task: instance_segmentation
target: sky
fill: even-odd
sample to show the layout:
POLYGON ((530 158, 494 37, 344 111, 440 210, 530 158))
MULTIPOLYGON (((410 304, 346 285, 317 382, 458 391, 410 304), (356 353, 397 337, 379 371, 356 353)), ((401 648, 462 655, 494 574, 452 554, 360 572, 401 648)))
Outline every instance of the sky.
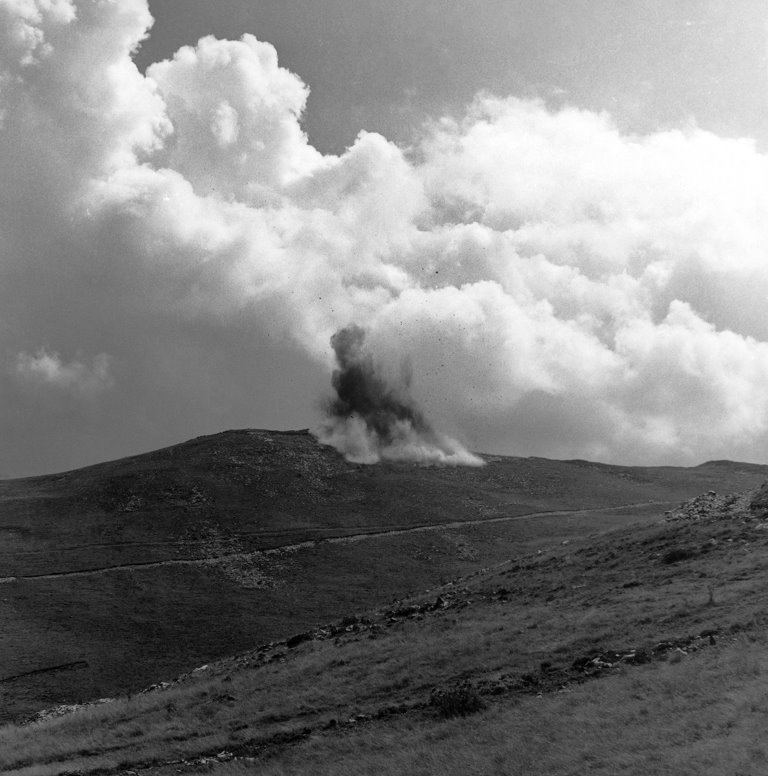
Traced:
POLYGON ((768 461, 768 67, 768 11, 759 0, 613 0, 392 0, 0 0, 0 312, 0 476, 24 476, 79 467, 231 428, 313 428, 322 423, 336 361, 330 338, 350 325, 365 329, 365 358, 447 438, 471 450, 636 464, 695 464, 711 458, 768 461))

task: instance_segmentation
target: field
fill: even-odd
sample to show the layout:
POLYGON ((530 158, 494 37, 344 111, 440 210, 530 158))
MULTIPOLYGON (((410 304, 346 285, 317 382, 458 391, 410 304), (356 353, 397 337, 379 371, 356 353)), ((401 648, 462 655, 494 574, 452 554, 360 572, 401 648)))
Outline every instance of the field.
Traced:
POLYGON ((709 496, 666 520, 671 505, 705 491, 744 491, 759 486, 766 474, 764 467, 718 462, 691 469, 635 469, 569 462, 494 457, 480 470, 352 466, 300 433, 230 432, 150 455, 49 478, 2 483, 2 530, 16 530, 17 553, 6 552, 2 599, 2 701, 7 720, 22 723, 42 708, 121 695, 116 700, 0 729, 0 772, 30 775, 138 771, 148 774, 209 771, 226 776, 243 773, 762 773, 766 751, 756 733, 766 723, 764 629, 768 600, 768 523, 747 502, 709 496), (186 505, 160 497, 186 476, 186 505), (267 437, 276 441, 271 474, 259 458, 267 437), (231 475, 220 473, 210 462, 228 457, 231 475), (155 548, 144 559, 136 545, 155 548))

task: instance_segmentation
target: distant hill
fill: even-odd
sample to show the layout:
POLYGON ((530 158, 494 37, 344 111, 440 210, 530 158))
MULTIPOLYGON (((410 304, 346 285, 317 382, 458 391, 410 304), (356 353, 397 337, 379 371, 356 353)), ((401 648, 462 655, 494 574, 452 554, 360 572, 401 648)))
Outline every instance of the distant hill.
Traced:
POLYGON ((768 476, 768 466, 717 461, 690 468, 613 466, 588 462, 485 455, 485 467, 427 467, 404 463, 352 464, 305 432, 239 430, 203 437, 150 453, 60 474, 0 482, 0 712, 7 720, 49 705, 130 691, 203 663, 438 584, 556 541, 565 541, 637 522, 655 522, 674 504, 710 489, 728 492, 757 488, 768 476))

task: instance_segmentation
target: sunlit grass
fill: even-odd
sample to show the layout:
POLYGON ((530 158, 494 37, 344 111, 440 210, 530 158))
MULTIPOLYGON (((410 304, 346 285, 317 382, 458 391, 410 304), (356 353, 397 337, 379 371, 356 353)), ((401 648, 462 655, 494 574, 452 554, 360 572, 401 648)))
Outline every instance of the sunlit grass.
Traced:
POLYGON ((764 643, 752 644, 743 641, 725 649, 674 663, 644 667, 543 698, 526 698, 514 704, 501 702, 479 715, 457 720, 405 720, 335 736, 321 736, 310 740, 271 760, 229 763, 216 772, 222 776, 237 776, 258 773, 264 776, 349 776, 372 775, 454 776, 520 774, 623 776, 691 776, 766 773, 768 741, 763 733, 768 721, 768 677, 764 643))

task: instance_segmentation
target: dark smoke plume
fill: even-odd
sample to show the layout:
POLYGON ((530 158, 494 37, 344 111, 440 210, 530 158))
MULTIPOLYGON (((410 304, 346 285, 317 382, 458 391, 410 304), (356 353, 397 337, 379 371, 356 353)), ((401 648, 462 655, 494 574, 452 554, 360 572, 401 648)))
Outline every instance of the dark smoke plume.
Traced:
MULTIPOLYGON (((334 371, 331 381, 338 397, 330 401, 328 409, 331 416, 345 419, 357 414, 383 443, 393 442, 393 432, 399 423, 407 423, 420 434, 432 436, 434 432, 424 416, 413 404, 411 399, 385 382, 377 373, 372 356, 365 348, 365 331, 357 325, 350 325, 331 336, 331 343, 339 368, 334 371)), ((407 391, 409 379, 404 387, 407 391)))
POLYGON ((362 327, 352 324, 332 335, 331 341, 338 367, 333 373, 331 381, 337 395, 328 401, 326 408, 328 418, 317 434, 321 442, 332 445, 344 453, 349 460, 366 463, 375 463, 382 459, 409 460, 425 463, 435 463, 469 465, 482 465, 482 460, 470 453, 457 441, 434 430, 408 393, 411 379, 410 369, 403 369, 399 386, 392 385, 380 374, 373 357, 366 344, 366 332, 362 327))

